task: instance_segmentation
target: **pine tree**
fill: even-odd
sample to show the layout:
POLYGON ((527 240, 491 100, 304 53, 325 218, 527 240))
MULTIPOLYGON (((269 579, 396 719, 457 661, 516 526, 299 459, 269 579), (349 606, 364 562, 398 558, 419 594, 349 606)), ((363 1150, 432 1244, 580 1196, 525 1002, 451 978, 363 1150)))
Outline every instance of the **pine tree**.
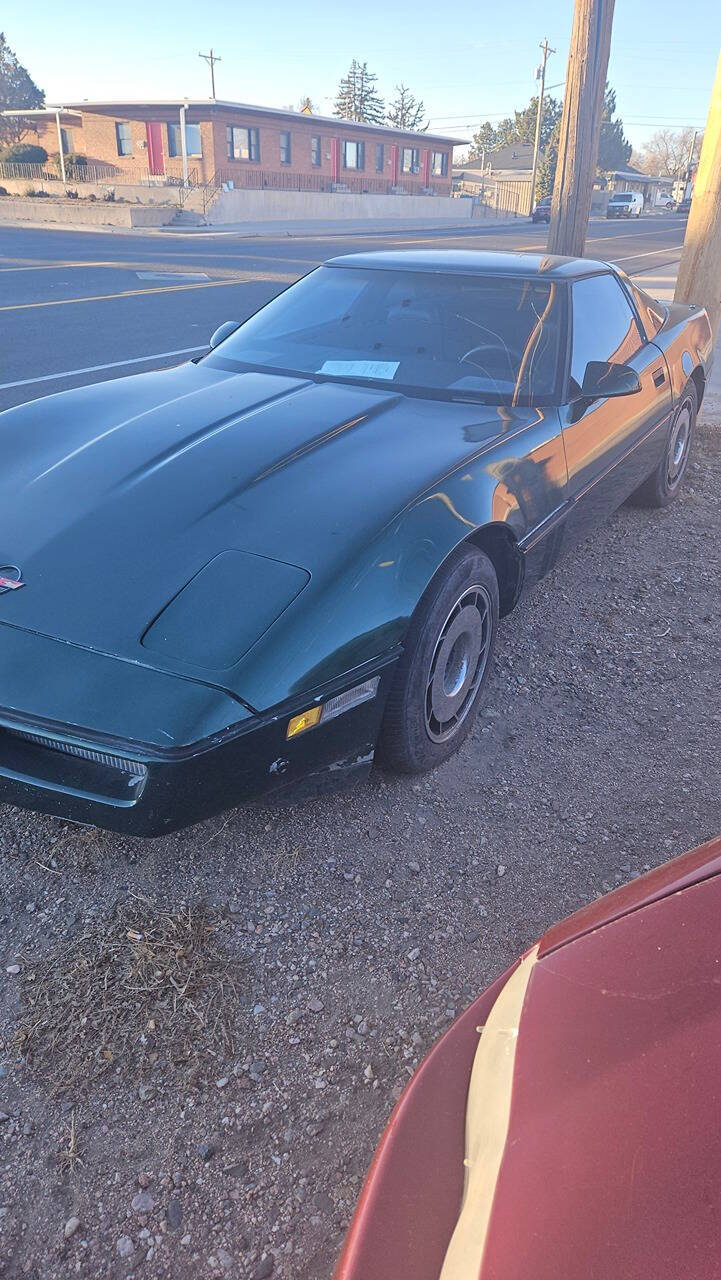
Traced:
POLYGON ((469 152, 469 159, 480 159, 484 152, 488 152, 498 145, 497 134, 493 125, 487 121, 481 125, 478 131, 473 135, 472 142, 469 152))
POLYGON ((388 109, 387 120, 388 124, 400 130, 416 131, 425 132, 429 126, 429 121, 424 126, 422 122, 426 111, 422 100, 417 100, 410 90, 402 83, 395 86, 397 95, 394 101, 388 109))
POLYGON ((614 119, 616 107, 616 93, 607 83, 604 98, 604 105, 599 143, 598 170, 602 172, 611 172, 625 169, 631 157, 632 146, 625 137, 622 119, 614 119))
MULTIPOLYGON (((45 99, 44 93, 37 87, 27 71, 19 62, 16 55, 7 44, 4 33, 0 33, 0 112, 13 109, 43 107, 45 99)), ((9 119, 0 115, 0 143, 9 144, 20 141, 33 127, 21 119, 9 119)))
POLYGON ((369 71, 366 63, 361 64, 354 58, 347 74, 340 82, 333 115, 349 120, 373 124, 382 124, 384 120, 385 104, 375 87, 377 76, 369 71))

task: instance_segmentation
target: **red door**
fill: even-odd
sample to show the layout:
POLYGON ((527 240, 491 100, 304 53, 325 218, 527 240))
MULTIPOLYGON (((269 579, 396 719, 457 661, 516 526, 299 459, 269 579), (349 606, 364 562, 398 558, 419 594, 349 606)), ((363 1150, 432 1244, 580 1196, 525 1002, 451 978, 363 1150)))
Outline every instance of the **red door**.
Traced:
POLYGON ((335 184, 339 183, 340 179, 340 140, 337 138, 331 138, 331 181, 335 184))
POLYGON ((398 144, 391 144, 391 184, 394 186, 398 185, 399 177, 399 148, 398 144))
POLYGON ((427 189, 430 185, 430 149, 424 149, 422 153, 422 185, 427 189))
POLYGON ((146 122, 146 130, 148 154, 148 166, 150 174, 157 175, 163 175, 165 171, 162 137, 162 123, 157 121, 146 122))

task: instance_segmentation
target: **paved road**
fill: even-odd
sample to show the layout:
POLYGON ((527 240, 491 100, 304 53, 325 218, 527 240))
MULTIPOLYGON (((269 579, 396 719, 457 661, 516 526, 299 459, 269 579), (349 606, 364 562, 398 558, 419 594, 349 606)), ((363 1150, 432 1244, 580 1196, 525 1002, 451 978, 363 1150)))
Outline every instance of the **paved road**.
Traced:
MULTIPOLYGON (((524 222, 512 227, 393 234, 245 240, 226 235, 84 233, 45 229, 3 228, 0 232, 0 409, 87 382, 170 364, 203 347, 210 333, 226 318, 245 318, 282 288, 330 256, 364 249, 413 246, 470 248, 539 249, 545 246, 547 228, 524 222)), ((612 260, 631 273, 650 276, 676 267, 686 225, 683 218, 661 215, 633 223, 592 219, 587 242, 587 255, 612 260)))

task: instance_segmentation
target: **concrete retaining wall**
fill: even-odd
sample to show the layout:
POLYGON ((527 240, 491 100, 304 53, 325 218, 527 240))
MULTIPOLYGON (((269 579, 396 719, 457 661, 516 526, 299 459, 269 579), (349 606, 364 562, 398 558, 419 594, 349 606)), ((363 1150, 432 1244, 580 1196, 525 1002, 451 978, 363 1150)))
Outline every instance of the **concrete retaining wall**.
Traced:
MULTIPOLYGON (((345 219, 355 221, 367 219, 382 220, 397 218, 407 222, 417 219, 441 223, 447 220, 453 224, 471 219, 471 201, 443 197, 301 192, 238 189, 220 192, 207 211, 207 222, 214 224, 233 224, 262 221, 333 221, 345 219)), ((188 208, 195 208, 192 195, 186 204, 188 208)))
MULTIPOLYGON (((126 185, 109 181, 100 183, 70 182, 66 185, 70 190, 77 191, 80 198, 92 195, 101 201, 109 191, 114 191, 119 200, 150 205, 172 205, 177 208, 179 201, 179 188, 170 186, 126 185)), ((0 179, 0 183, 10 195, 25 196, 29 188, 46 190, 51 198, 62 199, 64 188, 59 181, 16 179, 0 179)))
POLYGON ((117 204, 101 201, 97 202, 8 197, 0 197, 0 222, 23 221, 35 223, 55 223, 64 225, 138 227, 155 227, 169 224, 176 211, 176 206, 158 207, 117 204))

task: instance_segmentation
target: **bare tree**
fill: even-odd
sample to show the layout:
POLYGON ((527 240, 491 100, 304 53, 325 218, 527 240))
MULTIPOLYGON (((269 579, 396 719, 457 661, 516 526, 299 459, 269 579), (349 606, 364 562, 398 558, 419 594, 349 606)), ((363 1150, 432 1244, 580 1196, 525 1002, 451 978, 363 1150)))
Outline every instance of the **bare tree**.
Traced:
POLYGON ((388 109, 387 118, 387 123, 397 129, 423 132, 428 129, 429 121, 422 123, 425 113, 424 101, 417 99, 403 83, 395 86, 396 92, 396 97, 388 109))
MULTIPOLYGON (((693 139, 694 130, 690 127, 677 130, 663 129, 656 131, 642 149, 638 162, 643 170, 650 175, 669 177, 675 177, 686 168, 693 139)), ((699 132, 696 139, 692 161, 693 168, 697 165, 703 139, 703 133, 699 132)))

